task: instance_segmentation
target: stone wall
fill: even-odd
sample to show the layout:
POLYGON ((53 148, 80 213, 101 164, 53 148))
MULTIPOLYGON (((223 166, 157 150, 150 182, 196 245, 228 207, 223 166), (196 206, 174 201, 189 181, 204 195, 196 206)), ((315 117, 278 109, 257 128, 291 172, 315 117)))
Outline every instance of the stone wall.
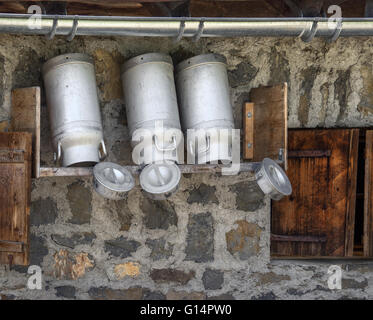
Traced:
MULTIPOLYGON (((155 202, 144 197, 138 184, 123 201, 107 201, 93 191, 91 178, 43 178, 32 182, 31 233, 31 264, 41 266, 43 271, 43 290, 31 290, 27 288, 27 268, 0 266, 0 297, 4 299, 252 299, 306 299, 373 298, 373 268, 369 263, 270 261, 270 202, 258 189, 250 174, 223 177, 207 174, 183 175, 178 193, 166 201, 155 202), (337 264, 343 267, 343 290, 329 290, 327 284, 329 264, 337 264)), ((8 130, 11 88, 41 85, 40 68, 44 61, 58 54, 72 52, 85 52, 94 56, 106 139, 110 153, 109 160, 124 164, 129 162, 131 158, 120 80, 119 65, 127 59, 138 54, 157 51, 170 53, 176 62, 196 54, 214 52, 225 55, 228 61, 236 126, 241 128, 241 108, 252 87, 288 81, 289 85, 289 127, 360 127, 373 125, 373 67, 372 63, 373 39, 341 39, 330 45, 319 39, 307 45, 298 39, 247 38, 225 39, 201 39, 197 44, 187 39, 175 44, 171 39, 78 37, 71 42, 58 37, 50 42, 43 37, 1 35, 0 43, 0 130, 8 130)), ((52 151, 44 95, 42 91, 42 165, 51 165, 52 151)))

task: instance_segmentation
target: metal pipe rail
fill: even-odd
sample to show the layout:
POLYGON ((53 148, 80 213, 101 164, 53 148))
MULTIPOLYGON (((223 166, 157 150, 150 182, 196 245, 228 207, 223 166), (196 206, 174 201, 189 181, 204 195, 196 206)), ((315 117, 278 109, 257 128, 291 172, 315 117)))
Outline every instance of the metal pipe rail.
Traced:
POLYGON ((0 14, 0 33, 35 35, 44 35, 51 39, 56 35, 68 36, 68 40, 72 40, 75 35, 92 36, 128 36, 173 37, 179 40, 183 37, 193 38, 197 40, 201 37, 232 37, 249 36, 272 37, 300 37, 305 41, 309 41, 316 37, 323 37, 333 41, 339 37, 362 36, 373 36, 373 18, 341 18, 334 20, 326 18, 181 18, 159 17, 115 17, 93 16, 33 15, 11 14, 0 14))

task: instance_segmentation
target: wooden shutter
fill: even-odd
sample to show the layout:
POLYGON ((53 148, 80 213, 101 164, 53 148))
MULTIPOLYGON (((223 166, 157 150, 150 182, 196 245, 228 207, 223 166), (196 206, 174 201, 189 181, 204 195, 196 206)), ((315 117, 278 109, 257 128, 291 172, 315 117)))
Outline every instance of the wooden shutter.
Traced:
POLYGON ((32 134, 24 132, 14 132, 12 133, 0 133, 0 264, 6 264, 29 265, 29 219, 30 207, 31 173, 32 134))
POLYGON ((271 228, 272 232, 271 249, 271 255, 276 256, 301 257, 316 256, 343 256, 352 255, 353 247, 354 224, 358 147, 359 131, 355 129, 333 129, 329 130, 289 130, 288 153, 288 168, 287 173, 294 189, 292 195, 272 204, 271 228))
POLYGON ((19 88, 12 90, 11 126, 11 131, 18 132, 30 132, 33 136, 33 177, 38 179, 40 171, 40 87, 31 87, 27 88, 19 88))
MULTIPOLYGON (((287 82, 276 86, 261 87, 252 89, 250 93, 250 98, 253 105, 247 104, 244 108, 245 111, 251 111, 253 117, 252 124, 246 126, 244 120, 245 137, 245 144, 243 149, 244 159, 250 159, 255 162, 260 162, 266 157, 275 160, 279 160, 280 153, 286 169, 287 149, 287 90, 287 82), (253 151, 247 150, 247 145, 250 139, 253 139, 252 147, 253 151)), ((247 115, 244 115, 244 119, 247 120, 247 115)))

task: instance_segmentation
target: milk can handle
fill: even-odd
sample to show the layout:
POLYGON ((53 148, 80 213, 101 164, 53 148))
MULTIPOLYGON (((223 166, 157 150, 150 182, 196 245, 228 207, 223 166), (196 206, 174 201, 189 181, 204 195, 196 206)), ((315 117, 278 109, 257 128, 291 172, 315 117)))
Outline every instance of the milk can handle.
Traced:
MULTIPOLYGON (((209 151, 210 149, 210 136, 206 136, 206 146, 205 150, 201 151, 201 153, 198 149, 198 154, 205 153, 209 151)), ((194 157, 195 153, 194 155, 194 150, 192 140, 189 140, 189 146, 191 155, 193 155, 194 157)))
POLYGON ((57 146, 57 156, 55 153, 55 163, 59 163, 60 160, 62 156, 62 147, 60 141, 58 141, 57 146))
POLYGON ((154 135, 154 140, 156 148, 160 151, 172 151, 176 149, 177 147, 176 136, 172 136, 173 146, 172 146, 168 148, 161 148, 158 144, 158 142, 157 135, 154 135))
POLYGON ((105 140, 101 140, 99 146, 99 157, 100 161, 106 158, 107 156, 107 152, 106 147, 104 141, 105 140), (102 153, 100 147, 100 145, 102 148, 102 153))

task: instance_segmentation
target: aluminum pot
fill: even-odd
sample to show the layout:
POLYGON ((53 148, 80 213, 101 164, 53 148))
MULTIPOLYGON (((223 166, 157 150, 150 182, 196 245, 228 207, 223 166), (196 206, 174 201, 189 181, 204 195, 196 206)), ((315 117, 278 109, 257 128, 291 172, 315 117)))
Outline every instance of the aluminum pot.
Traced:
MULTIPOLYGON (((131 58, 122 67, 122 78, 124 95, 129 131, 131 138, 137 129, 148 129, 153 138, 152 143, 154 147, 155 157, 154 162, 164 157, 166 153, 177 148, 178 144, 175 138, 173 137, 166 141, 162 135, 157 133, 160 126, 165 130, 170 129, 181 129, 173 71, 173 65, 171 56, 159 53, 150 53, 131 58)), ((146 164, 150 163, 149 160, 146 164)))
POLYGON ((44 64, 42 69, 43 75, 50 121, 53 143, 55 151, 55 157, 57 161, 62 160, 62 166, 92 165, 98 162, 106 156, 106 150, 103 138, 103 132, 97 90, 93 60, 90 56, 78 53, 72 53, 55 57, 49 60, 44 64))
MULTIPOLYGON (((197 152, 200 164, 207 160, 230 160, 231 156, 222 157, 219 153, 219 148, 222 148, 216 140, 212 141, 208 132, 211 129, 226 129, 230 132, 229 137, 231 137, 231 131, 234 127, 233 113, 230 98, 230 91, 227 72, 226 60, 223 56, 215 54, 205 54, 190 58, 177 65, 176 70, 176 81, 183 131, 187 133, 187 129, 204 130, 208 131, 205 135, 206 142, 202 148, 198 147, 197 152)), ((188 149, 195 150, 195 142, 191 140, 188 143, 188 149)))
POLYGON ((291 195, 292 191, 292 187, 290 182, 286 174, 282 168, 273 160, 265 157, 256 171, 255 175, 257 183, 265 195, 269 195, 272 200, 279 200, 286 196, 291 195))

